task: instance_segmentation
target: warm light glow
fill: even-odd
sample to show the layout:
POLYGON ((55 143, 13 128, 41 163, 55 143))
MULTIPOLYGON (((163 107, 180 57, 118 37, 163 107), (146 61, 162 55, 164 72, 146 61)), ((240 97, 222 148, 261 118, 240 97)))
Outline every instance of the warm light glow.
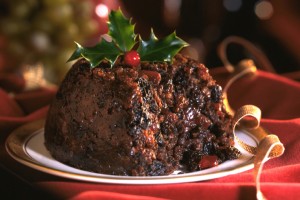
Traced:
POLYGON ((24 67, 23 76, 23 77, 25 80, 26 85, 25 86, 26 90, 30 90, 34 89, 39 88, 42 86, 48 85, 47 84, 47 82, 45 78, 44 77, 44 69, 42 65, 40 64, 36 64, 38 65, 27 65, 24 67))
POLYGON ((104 18, 108 16, 109 11, 108 7, 104 4, 98 4, 95 9, 95 11, 98 17, 99 16, 100 18, 104 18))
POLYGON ((257 17, 263 20, 266 20, 271 18, 273 14, 274 11, 273 8, 272 4, 268 1, 261 1, 259 2, 255 5, 255 11, 254 9, 256 16, 257 14, 257 17))

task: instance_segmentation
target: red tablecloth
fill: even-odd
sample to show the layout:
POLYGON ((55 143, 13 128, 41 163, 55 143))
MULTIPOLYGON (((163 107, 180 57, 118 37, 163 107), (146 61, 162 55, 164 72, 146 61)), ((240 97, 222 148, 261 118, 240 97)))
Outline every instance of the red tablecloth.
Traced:
MULTIPOLYGON (((183 199, 255 199, 255 185, 253 179, 252 170, 241 173, 207 181, 199 182, 176 184, 150 185, 126 185, 106 184, 75 181, 54 176, 40 172, 25 166, 13 160, 5 151, 4 144, 6 138, 12 130, 26 123, 45 117, 49 104, 55 94, 55 90, 46 88, 25 92, 20 92, 20 87, 24 84, 13 77, 0 80, 0 152, 1 159, 0 170, 1 193, 16 197, 32 198, 36 197, 66 199, 183 199), (19 91, 11 96, 11 91, 19 91)), ((261 177, 261 190, 268 199, 300 199, 300 157, 299 153, 300 145, 300 83, 274 74, 258 71, 257 76, 250 78, 244 78, 232 86, 229 91, 229 101, 234 109, 246 104, 254 104, 262 109, 262 126, 278 136, 286 148, 285 152, 281 157, 270 160, 265 165, 261 177)), ((223 68, 211 70, 211 73, 222 86, 225 82, 228 75, 223 68)))

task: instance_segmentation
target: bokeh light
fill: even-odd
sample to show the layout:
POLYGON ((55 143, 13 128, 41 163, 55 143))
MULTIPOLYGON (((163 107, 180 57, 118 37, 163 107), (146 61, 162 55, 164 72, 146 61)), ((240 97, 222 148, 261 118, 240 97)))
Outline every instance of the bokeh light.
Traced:
POLYGON ((254 10, 257 17, 262 20, 266 20, 271 18, 273 14, 274 10, 272 4, 268 1, 259 1, 255 6, 254 10))
POLYGON ((223 5, 227 11, 234 12, 239 11, 242 5, 242 0, 224 0, 223 3, 223 5))
POLYGON ((99 16, 101 18, 106 18, 108 16, 109 10, 107 6, 107 5, 101 3, 99 4, 95 7, 95 11, 98 17, 99 16))

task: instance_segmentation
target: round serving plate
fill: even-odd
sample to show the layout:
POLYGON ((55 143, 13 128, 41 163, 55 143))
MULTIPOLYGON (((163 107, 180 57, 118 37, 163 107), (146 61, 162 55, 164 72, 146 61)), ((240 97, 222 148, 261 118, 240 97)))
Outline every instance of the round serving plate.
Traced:
MULTIPOLYGON (((136 176, 119 176, 95 173, 77 169, 64 164, 54 159, 47 150, 44 144, 44 136, 43 121, 37 121, 23 126, 10 134, 6 141, 6 149, 9 155, 17 161, 27 166, 40 171, 54 175, 66 178, 85 181, 103 183, 126 184, 160 184, 179 183, 201 181, 213 179, 222 177, 243 172, 254 167, 253 161, 254 161, 253 155, 249 153, 239 146, 236 141, 236 147, 240 150, 242 154, 238 159, 227 161, 215 167, 195 172, 185 173, 174 172, 173 174, 161 176, 146 176, 142 177, 136 176)), ((251 145, 257 146, 257 139, 245 131, 240 130, 235 133, 239 138, 251 145)))

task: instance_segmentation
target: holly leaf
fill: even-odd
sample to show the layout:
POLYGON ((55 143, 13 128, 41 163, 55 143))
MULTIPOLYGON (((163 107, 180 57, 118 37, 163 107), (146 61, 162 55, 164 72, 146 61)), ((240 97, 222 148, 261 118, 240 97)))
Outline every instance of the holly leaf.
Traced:
POLYGON ((83 47, 79 44, 75 42, 77 46, 76 49, 68 60, 71 61, 82 57, 89 61, 92 68, 98 65, 104 60, 110 61, 111 66, 113 66, 118 57, 125 54, 133 49, 136 43, 139 42, 139 45, 137 51, 140 55, 141 61, 171 62, 173 57, 184 47, 188 45, 187 43, 178 37, 177 37, 175 32, 160 40, 156 37, 152 29, 151 30, 150 39, 147 41, 143 41, 140 36, 138 41, 135 40, 137 36, 134 32, 134 26, 129 19, 125 17, 120 9, 117 11, 111 11, 109 17, 108 28, 109 30, 107 35, 113 40, 109 42, 103 38, 99 43, 92 47, 83 47))
POLYGON ((113 66, 114 63, 122 52, 117 48, 113 42, 109 42, 102 38, 100 42, 101 43, 99 43, 92 47, 88 47, 84 48, 79 44, 75 42, 77 46, 77 48, 68 61, 74 60, 78 58, 83 57, 88 61, 90 62, 92 68, 96 67, 101 61, 105 60, 109 61, 113 66))
POLYGON ((68 62, 75 60, 83 56, 81 56, 82 49, 83 47, 79 44, 76 42, 75 43, 77 47, 76 49, 71 56, 67 61, 68 62))
POLYGON ((169 35, 162 39, 158 40, 154 33, 152 29, 151 30, 150 38, 148 41, 144 41, 141 39, 137 52, 140 54, 140 57, 142 61, 160 61, 171 62, 173 57, 184 47, 189 45, 187 43, 178 37, 177 37, 175 32, 169 35))
POLYGON ((117 11, 111 11, 109 18, 108 26, 109 30, 108 34, 111 36, 116 45, 124 52, 126 52, 130 50, 134 47, 135 43, 136 35, 134 32, 134 26, 135 25, 131 24, 131 20, 126 19, 120 9, 117 11))

